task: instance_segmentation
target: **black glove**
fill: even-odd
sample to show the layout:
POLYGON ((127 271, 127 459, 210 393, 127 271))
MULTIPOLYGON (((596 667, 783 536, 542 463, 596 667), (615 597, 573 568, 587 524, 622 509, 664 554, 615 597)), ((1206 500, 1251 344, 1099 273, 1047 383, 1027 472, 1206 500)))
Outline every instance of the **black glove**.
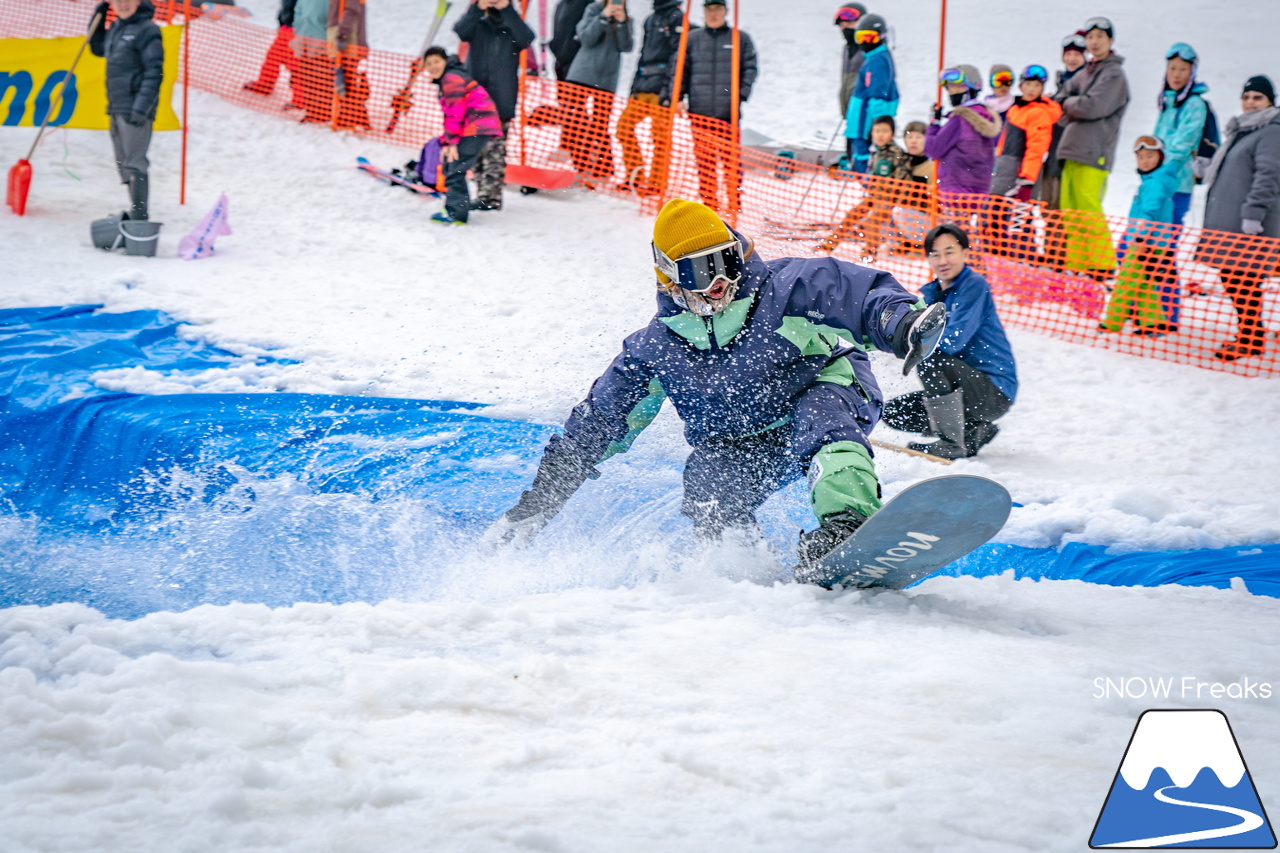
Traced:
POLYGON ((932 116, 933 122, 940 122, 943 116, 943 109, 941 104, 935 104, 933 108, 932 116))
POLYGON ((150 117, 144 113, 136 110, 133 110, 125 119, 130 125, 141 127, 150 122, 150 117))
POLYGON ((100 17, 98 24, 99 28, 105 24, 110 5, 106 0, 104 0, 95 7, 92 17, 91 15, 91 21, 96 17, 100 17))
POLYGON ((900 320, 892 338, 894 355, 904 359, 903 375, 907 376, 919 363, 932 354, 945 330, 946 318, 946 309, 942 303, 936 303, 921 310, 915 310, 907 314, 900 320))
POLYGON ((599 475, 594 466, 584 462, 571 442, 559 434, 549 442, 533 484, 521 496, 519 502, 492 525, 482 539, 492 546, 507 546, 524 547, 558 514, 569 499, 587 479, 599 475))

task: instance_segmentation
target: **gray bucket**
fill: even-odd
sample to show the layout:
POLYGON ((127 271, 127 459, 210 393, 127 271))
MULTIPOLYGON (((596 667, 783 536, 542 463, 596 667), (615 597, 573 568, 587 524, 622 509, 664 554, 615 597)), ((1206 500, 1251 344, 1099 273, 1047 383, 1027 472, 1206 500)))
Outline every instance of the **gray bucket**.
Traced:
POLYGON ((126 255, 154 257, 156 253, 159 235, 162 223, 147 221, 121 220, 119 227, 120 232, 124 239, 125 251, 126 255))
POLYGON ((93 221, 91 225, 91 238, 95 247, 106 250, 113 250, 124 246, 124 235, 120 227, 122 219, 121 215, 117 214, 93 221))

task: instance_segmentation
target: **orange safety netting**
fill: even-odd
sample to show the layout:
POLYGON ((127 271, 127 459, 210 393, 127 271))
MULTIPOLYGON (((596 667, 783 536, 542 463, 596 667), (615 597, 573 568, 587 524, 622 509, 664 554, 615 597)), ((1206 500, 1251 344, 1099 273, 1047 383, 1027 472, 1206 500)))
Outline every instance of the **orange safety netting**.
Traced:
MULTIPOLYGON (((579 184, 595 191, 633 198, 649 213, 671 197, 702 198, 771 256, 828 254, 885 268, 913 289, 930 280, 920 244, 925 231, 937 222, 954 221, 971 234, 973 264, 988 277, 1005 323, 1079 343, 1247 375, 1280 375, 1280 353, 1275 344, 1280 240, 1143 222, 996 197, 938 195, 931 185, 848 173, 740 145, 729 124, 580 86, 529 76, 522 79, 520 113, 509 129, 507 162, 576 174, 579 184), (1233 340, 1236 359, 1214 356, 1233 340)), ((322 41, 280 37, 278 32, 239 18, 194 14, 189 27, 190 85, 250 108, 353 132, 415 150, 443 129, 435 89, 406 55, 374 50, 333 58, 322 41), (256 80, 258 92, 243 88, 256 80)), ((82 32, 94 4, 69 0, 31 0, 0 7, 0 37, 52 37, 82 32)), ((182 4, 159 3, 157 21, 166 22, 183 11, 182 4)))

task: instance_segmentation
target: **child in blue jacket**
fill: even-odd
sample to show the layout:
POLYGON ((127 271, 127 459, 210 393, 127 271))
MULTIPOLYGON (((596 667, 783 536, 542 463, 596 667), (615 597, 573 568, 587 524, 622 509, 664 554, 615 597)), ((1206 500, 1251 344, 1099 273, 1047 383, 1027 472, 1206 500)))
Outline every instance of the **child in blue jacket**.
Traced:
POLYGON ((846 112, 847 156, 850 170, 861 173, 868 172, 871 146, 871 131, 875 119, 881 116, 896 117, 899 99, 894 62, 887 46, 884 42, 887 26, 883 18, 875 14, 867 14, 858 18, 855 38, 864 51, 864 60, 846 112))
POLYGON ((1166 160, 1164 143, 1159 137, 1143 136, 1136 141, 1134 149, 1141 181, 1129 212, 1131 223, 1125 237, 1126 248, 1112 296, 1099 325, 1102 331, 1120 332, 1130 316, 1135 320, 1135 334, 1154 335, 1176 332, 1179 296, 1176 281, 1176 230, 1174 226, 1174 200, 1181 181, 1181 162, 1175 159, 1166 160))

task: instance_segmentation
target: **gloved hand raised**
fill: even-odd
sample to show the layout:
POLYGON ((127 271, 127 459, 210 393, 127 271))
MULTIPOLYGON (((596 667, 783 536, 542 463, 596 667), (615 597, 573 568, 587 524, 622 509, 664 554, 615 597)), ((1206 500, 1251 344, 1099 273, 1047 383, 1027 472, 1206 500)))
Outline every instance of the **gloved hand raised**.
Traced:
POLYGON ((548 444, 533 483, 529 489, 522 493, 520 501, 495 522, 485 533, 481 540, 492 547, 526 547, 532 540, 559 512, 585 480, 598 474, 593 465, 586 462, 572 442, 561 435, 555 435, 548 444))
POLYGON ((904 359, 903 376, 907 376, 922 361, 934 352, 945 330, 946 320, 946 309, 942 303, 936 303, 924 309, 914 311, 904 316, 899 322, 894 334, 894 355, 904 359))
POLYGON ((1244 219, 1242 222, 1242 230, 1244 234, 1252 236, 1262 235, 1264 227, 1262 221, 1253 219, 1244 219))

